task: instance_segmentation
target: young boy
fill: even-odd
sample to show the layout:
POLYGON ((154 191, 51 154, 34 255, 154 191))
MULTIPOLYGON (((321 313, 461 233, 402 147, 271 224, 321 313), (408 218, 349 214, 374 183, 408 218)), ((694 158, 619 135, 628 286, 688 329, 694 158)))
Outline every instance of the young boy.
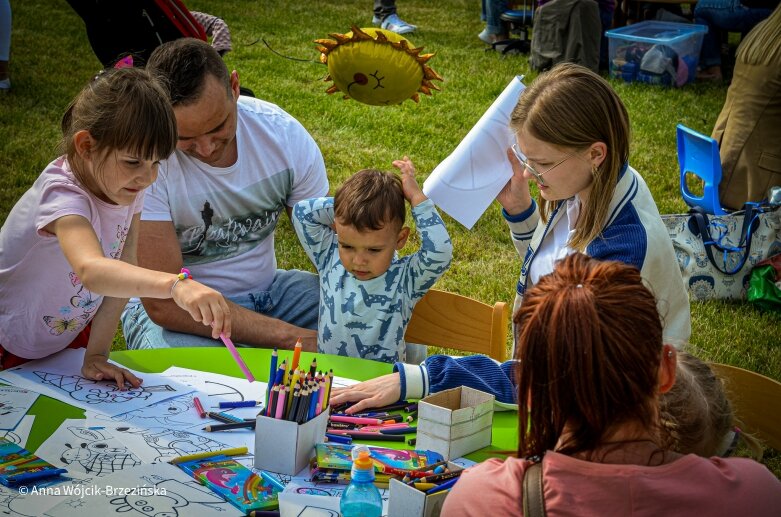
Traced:
POLYGON ((403 160, 394 160, 393 165, 401 170, 401 178, 391 173, 368 169, 361 170, 346 181, 333 198, 318 198, 301 201, 295 205, 293 222, 303 246, 319 272, 321 297, 318 330, 318 352, 393 362, 425 359, 425 349, 407 350, 403 336, 415 304, 448 268, 452 258, 452 245, 445 226, 434 205, 423 193, 416 181, 412 162, 405 156, 403 160), (410 204, 422 245, 418 252, 398 259, 396 252, 404 247, 411 230, 403 225, 406 213, 405 198, 410 204))

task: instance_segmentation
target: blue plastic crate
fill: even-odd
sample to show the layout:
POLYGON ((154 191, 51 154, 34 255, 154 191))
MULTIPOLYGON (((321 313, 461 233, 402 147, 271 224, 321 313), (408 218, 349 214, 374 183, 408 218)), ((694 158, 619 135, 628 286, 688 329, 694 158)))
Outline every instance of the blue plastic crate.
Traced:
POLYGON ((647 21, 611 30, 605 32, 609 42, 610 73, 612 77, 620 78, 628 82, 640 82, 673 86, 681 86, 695 80, 703 38, 708 29, 705 25, 656 21, 647 21))

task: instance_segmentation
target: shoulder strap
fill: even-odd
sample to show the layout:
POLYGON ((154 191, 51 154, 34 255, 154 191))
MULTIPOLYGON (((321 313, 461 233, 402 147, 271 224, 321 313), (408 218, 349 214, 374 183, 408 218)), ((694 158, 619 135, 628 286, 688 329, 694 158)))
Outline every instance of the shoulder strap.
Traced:
POLYGON ((542 479, 542 466, 541 461, 530 465, 524 472, 522 501, 523 499, 523 517, 545 517, 546 514, 545 509, 542 479))

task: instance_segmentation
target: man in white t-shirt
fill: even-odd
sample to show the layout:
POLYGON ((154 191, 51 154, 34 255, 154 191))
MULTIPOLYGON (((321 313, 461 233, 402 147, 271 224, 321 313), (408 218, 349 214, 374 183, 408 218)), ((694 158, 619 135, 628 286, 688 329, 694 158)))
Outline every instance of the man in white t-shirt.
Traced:
MULTIPOLYGON (((235 342, 252 346, 292 347, 298 337, 302 337, 306 349, 315 350, 319 295, 317 276, 309 272, 277 270, 274 249, 274 230, 283 208, 290 217, 293 205, 303 199, 327 195, 328 185, 322 154, 312 138, 299 122, 275 105, 257 99, 239 96, 238 72, 230 73, 218 53, 203 41, 187 38, 162 44, 151 55, 146 68, 164 82, 173 105, 179 134, 178 150, 160 165, 158 178, 146 193, 138 246, 138 262, 141 267, 176 273, 187 267, 195 279, 221 292, 229 300, 232 320, 232 338, 235 342)), ((131 300, 121 318, 128 349, 186 346, 216 346, 221 344, 209 337, 209 331, 168 300, 131 300)))

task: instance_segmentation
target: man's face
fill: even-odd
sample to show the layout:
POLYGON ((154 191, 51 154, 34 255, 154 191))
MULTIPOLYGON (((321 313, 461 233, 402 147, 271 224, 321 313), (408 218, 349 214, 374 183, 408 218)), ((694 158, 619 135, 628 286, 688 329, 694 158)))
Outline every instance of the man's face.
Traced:
POLYGON ((204 89, 199 98, 194 103, 174 108, 179 136, 177 148, 192 157, 214 167, 227 167, 235 163, 237 158, 236 136, 237 114, 237 102, 239 94, 238 78, 234 71, 231 77, 231 91, 229 95, 222 83, 211 75, 206 76, 204 89))

